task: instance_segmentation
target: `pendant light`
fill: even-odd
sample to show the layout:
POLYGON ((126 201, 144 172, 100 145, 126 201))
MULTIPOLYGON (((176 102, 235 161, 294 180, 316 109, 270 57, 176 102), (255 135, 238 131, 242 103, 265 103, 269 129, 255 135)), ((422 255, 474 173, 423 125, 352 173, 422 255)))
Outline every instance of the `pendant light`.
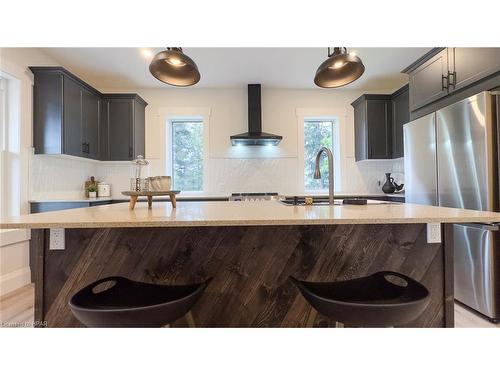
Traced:
POLYGON ((193 60, 182 52, 182 48, 178 47, 168 47, 166 50, 162 51, 155 55, 149 66, 149 70, 154 77, 163 82, 175 86, 191 86, 200 81, 200 74, 197 66, 193 60))
POLYGON ((360 58, 356 54, 348 53, 346 47, 334 47, 333 53, 330 52, 330 48, 328 48, 328 59, 321 64, 317 70, 314 81, 317 86, 324 88, 332 88, 344 86, 358 79, 364 72, 365 68, 360 58))

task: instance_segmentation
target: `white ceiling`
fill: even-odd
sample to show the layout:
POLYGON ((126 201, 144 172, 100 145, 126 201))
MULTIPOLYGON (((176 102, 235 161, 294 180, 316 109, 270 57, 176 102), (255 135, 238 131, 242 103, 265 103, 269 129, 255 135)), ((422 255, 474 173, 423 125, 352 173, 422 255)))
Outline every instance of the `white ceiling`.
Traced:
MULTIPOLYGON (((207 88, 222 88, 241 87, 251 83, 261 83, 264 87, 312 89, 316 87, 313 82, 314 75, 317 68, 326 58, 327 50, 322 48, 184 48, 184 52, 196 62, 201 74, 201 81, 194 87, 207 88)), ((159 52, 163 48, 43 48, 42 50, 66 68, 87 82, 99 89, 170 88, 157 80, 149 73, 148 67, 152 53, 159 52)), ((359 54, 366 68, 364 75, 356 81, 340 89, 387 90, 397 89, 407 81, 406 75, 399 72, 426 52, 431 48, 358 48, 354 47, 347 50, 359 54)))

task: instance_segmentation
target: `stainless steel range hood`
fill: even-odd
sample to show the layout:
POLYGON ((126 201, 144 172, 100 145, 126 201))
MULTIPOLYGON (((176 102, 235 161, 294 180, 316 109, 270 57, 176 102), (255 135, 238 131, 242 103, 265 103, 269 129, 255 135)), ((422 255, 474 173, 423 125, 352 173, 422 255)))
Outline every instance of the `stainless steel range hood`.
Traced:
POLYGON ((248 132, 231 136, 230 139, 233 146, 239 145, 254 146, 260 146, 275 145, 279 144, 283 137, 278 135, 262 132, 261 98, 261 84, 248 84, 248 132))

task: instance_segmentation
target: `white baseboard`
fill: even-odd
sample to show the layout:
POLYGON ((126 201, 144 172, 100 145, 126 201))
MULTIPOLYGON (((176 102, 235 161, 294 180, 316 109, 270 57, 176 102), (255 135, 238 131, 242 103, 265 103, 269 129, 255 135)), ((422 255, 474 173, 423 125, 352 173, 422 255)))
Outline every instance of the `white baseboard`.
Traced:
POLYGON ((0 279, 0 296, 4 295, 19 288, 31 283, 31 274, 29 266, 24 268, 20 269, 1 276, 0 279))

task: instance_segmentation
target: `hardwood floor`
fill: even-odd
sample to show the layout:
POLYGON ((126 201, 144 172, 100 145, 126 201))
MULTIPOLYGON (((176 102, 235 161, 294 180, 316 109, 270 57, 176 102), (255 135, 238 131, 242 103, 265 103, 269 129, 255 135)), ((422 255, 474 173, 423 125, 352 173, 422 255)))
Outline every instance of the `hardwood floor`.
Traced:
MULTIPOLYGON (((32 327, 34 318, 34 285, 30 284, 17 290, 7 294, 0 299, 0 327, 32 327)), ((455 328, 500 328, 500 324, 494 324, 458 304, 455 304, 455 328)))
POLYGON ((455 328, 500 328, 500 324, 493 324, 488 320, 464 307, 456 303, 455 304, 455 328))
POLYGON ((34 284, 30 284, 11 292, 0 298, 0 327, 32 327, 34 320, 34 284))

